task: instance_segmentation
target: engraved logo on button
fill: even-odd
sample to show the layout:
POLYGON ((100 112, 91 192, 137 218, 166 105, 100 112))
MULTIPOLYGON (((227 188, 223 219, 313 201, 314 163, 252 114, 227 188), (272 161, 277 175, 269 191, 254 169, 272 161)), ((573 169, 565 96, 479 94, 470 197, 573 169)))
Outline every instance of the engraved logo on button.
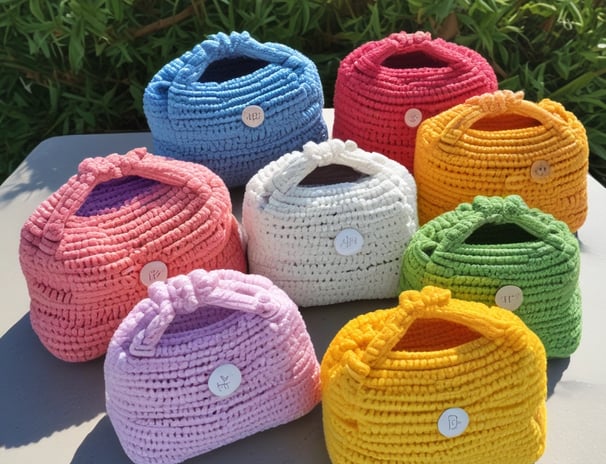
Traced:
POLYGON ((242 120, 246 126, 253 128, 260 126, 264 121, 264 113, 263 109, 259 106, 256 105, 246 106, 242 112, 242 120))
POLYGON ((465 431, 469 424, 469 416, 465 410, 461 408, 449 408, 443 412, 438 420, 438 431, 444 436, 448 438, 453 438, 459 436, 465 431))
POLYGON ((361 251, 364 243, 363 236, 356 229, 348 228, 343 230, 335 237, 334 244, 335 248, 338 254, 346 256, 350 256, 356 254, 361 251))
POLYGON ((411 128, 417 127, 421 123, 422 119, 422 113, 419 109, 415 108, 411 108, 406 111, 404 118, 405 124, 411 128))
POLYGON ((523 300, 523 294, 522 289, 518 287, 513 285, 507 285, 502 287, 496 292, 495 297, 495 301, 496 305, 502 308, 507 310, 514 311, 518 309, 522 304, 523 300))
POLYGON ((551 167, 548 161, 544 160, 537 160, 532 164, 531 169, 531 178, 535 181, 539 182, 542 181, 546 181, 549 177, 551 173, 551 167))
POLYGON ((215 396, 222 397, 228 396, 237 390, 241 383, 242 378, 240 370, 235 365, 227 363, 229 364, 224 364, 216 368, 209 377, 208 386, 210 390, 215 396))
POLYGON ((168 267, 164 262, 160 261, 152 261, 143 266, 141 270, 139 275, 141 283, 142 283, 146 286, 150 286, 153 282, 166 280, 168 277, 168 267))

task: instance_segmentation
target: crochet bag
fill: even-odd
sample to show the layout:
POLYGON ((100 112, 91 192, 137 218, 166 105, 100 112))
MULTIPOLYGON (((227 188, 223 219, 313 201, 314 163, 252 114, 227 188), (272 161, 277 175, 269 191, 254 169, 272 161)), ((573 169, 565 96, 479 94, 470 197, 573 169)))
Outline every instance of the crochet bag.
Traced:
POLYGON ((525 100, 522 92, 500 91, 468 99, 464 103, 426 121, 419 127, 415 158, 415 177, 419 191, 418 206, 421 225, 443 212, 453 210, 459 203, 472 201, 476 195, 497 196, 516 194, 521 195, 529 206, 538 208, 567 223, 571 231, 575 232, 584 222, 587 212, 588 143, 584 127, 579 120, 559 103, 546 99, 536 103, 525 100))
POLYGON ((481 55, 471 49, 437 38, 432 40, 431 35, 423 32, 409 33, 402 32, 390 35, 382 40, 367 42, 345 57, 338 69, 334 97, 334 120, 333 137, 354 140, 364 149, 381 153, 405 165, 412 173, 416 133, 419 125, 422 121, 464 101, 469 97, 497 90, 497 80, 493 69, 481 55))
POLYGON ((80 163, 77 174, 73 176, 34 211, 21 230, 20 261, 31 299, 30 312, 32 327, 45 347, 55 356, 66 361, 86 361, 102 356, 115 329, 134 304, 146 294, 146 286, 153 281, 201 267, 209 269, 222 268, 246 269, 245 255, 237 221, 232 213, 229 193, 221 179, 203 166, 153 155, 140 147, 123 155, 113 154, 104 157, 88 158, 80 163))
POLYGON ((196 271, 149 286, 149 297, 138 303, 121 324, 111 340, 104 366, 107 412, 124 450, 135 463, 177 463, 263 430, 291 421, 310 412, 320 401, 319 364, 303 320, 296 306, 283 291, 261 276, 243 274, 232 270, 196 271))
POLYGON ((414 180, 404 167, 382 155, 361 150, 351 141, 345 142, 334 139, 319 144, 307 143, 302 152, 292 152, 271 163, 255 175, 246 186, 242 216, 243 224, 248 236, 248 261, 251 272, 266 276, 287 292, 299 306, 314 306, 363 299, 394 297, 397 293, 399 270, 403 251, 417 227, 416 204, 416 191, 414 180), (349 170, 348 175, 326 176, 325 169, 349 170), (321 184, 321 177, 346 180, 321 184), (308 183, 309 176, 315 176, 314 183, 308 183))
POLYGON ((287 152, 300 149, 306 141, 323 141, 328 137, 326 125, 322 117, 323 92, 318 72, 314 63, 302 54, 282 44, 256 42, 247 32, 239 33, 234 32, 229 35, 222 33, 215 34, 178 58, 168 63, 152 78, 144 92, 143 107, 158 154, 204 164, 223 178, 228 187, 244 185, 257 170, 287 152))
POLYGON ((407 291, 400 294, 398 306, 361 315, 346 324, 330 343, 321 365, 323 421, 326 444, 332 464, 392 463, 413 464, 532 464, 543 454, 546 436, 546 357, 541 341, 513 314, 496 307, 450 298, 450 292, 436 287, 426 287, 421 292, 407 291))
POLYGON ((528 208, 519 196, 489 198, 479 196, 471 203, 462 204, 453 211, 445 213, 421 227, 404 252, 400 289, 419 289, 427 285, 435 285, 450 289, 455 297, 499 306, 513 311, 541 338, 549 357, 567 357, 575 351, 580 343, 582 322, 581 300, 579 284, 580 258, 579 243, 564 223, 537 209, 528 208))

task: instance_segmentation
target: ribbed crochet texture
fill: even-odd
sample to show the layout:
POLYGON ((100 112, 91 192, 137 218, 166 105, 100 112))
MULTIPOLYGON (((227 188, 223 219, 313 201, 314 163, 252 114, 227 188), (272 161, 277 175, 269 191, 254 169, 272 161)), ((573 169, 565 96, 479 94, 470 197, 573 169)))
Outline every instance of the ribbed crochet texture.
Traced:
POLYGON ((116 154, 86 159, 80 163, 77 174, 72 177, 37 208, 22 227, 19 253, 31 300, 30 309, 32 327, 45 347, 55 356, 66 361, 86 361, 103 355, 115 329, 134 304, 146 295, 146 287, 142 281, 185 273, 197 268, 230 268, 246 271, 245 255, 237 221, 232 213, 229 192, 220 178, 203 166, 153 155, 140 147, 123 155, 116 154), (156 265, 165 265, 165 275, 156 265))
POLYGON ((334 139, 318 144, 311 142, 306 144, 302 152, 292 152, 271 163, 256 174, 246 186, 243 205, 242 219, 248 238, 248 261, 251 272, 266 276, 283 289, 299 306, 312 306, 364 299, 394 297, 397 293, 399 270, 403 251, 417 227, 416 190, 414 180, 404 167, 380 154, 367 152, 358 148, 354 142, 334 139), (302 181, 321 167, 346 166, 363 175, 360 179, 323 185, 307 185, 302 181))
POLYGON ((541 341, 515 315, 499 308, 450 298, 450 292, 436 287, 426 287, 421 292, 407 291, 400 294, 398 306, 361 315, 346 324, 330 343, 321 365, 323 421, 327 448, 333 464, 362 464, 391 463, 414 464, 530 464, 535 462, 544 452, 546 433, 546 357, 541 341), (443 436, 438 420, 446 412, 446 433, 458 430, 459 436, 443 436), (464 428, 464 420, 450 408, 460 408, 468 414, 468 426, 464 428))
MULTIPOLYGON (((311 140, 318 142, 327 139, 327 128, 322 117, 323 91, 316 65, 300 52, 278 43, 258 43, 247 32, 227 34, 219 33, 211 36, 180 57, 166 64, 150 81, 144 92, 143 106, 158 154, 204 164, 222 177, 229 187, 244 185, 257 170, 287 152, 301 149, 304 143, 311 140), (256 126, 261 119, 253 119, 253 128, 244 123, 242 111, 251 106, 260 108, 264 114, 262 123, 256 126)), ((259 118, 258 108, 254 108, 254 117, 259 118)))
POLYGON ((110 343, 104 367, 105 372, 107 413, 125 451, 135 463, 177 463, 263 430, 291 421, 311 411, 320 400, 319 364, 303 320, 297 307, 287 295, 265 278, 229 270, 206 271, 196 270, 189 274, 154 283, 149 288, 149 297, 138 303, 118 328, 110 343), (234 391, 225 396, 216 396, 211 387, 213 370, 225 364, 236 365, 242 376, 238 387, 232 375, 223 375, 220 382, 234 391))
POLYGON ((487 197, 477 196, 471 204, 465 203, 450 212, 444 213, 422 226, 415 235, 404 253, 400 289, 420 289, 427 285, 435 285, 450 289, 454 297, 507 307, 506 302, 499 301, 497 294, 501 288, 511 285, 521 289, 522 300, 515 312, 541 339, 549 357, 567 357, 577 349, 581 339, 582 319, 581 295, 579 286, 580 254, 578 241, 564 223, 537 209, 528 208, 519 196, 499 197, 487 197))
POLYGON ((559 103, 545 98, 538 103, 525 100, 522 92, 498 91, 473 98, 422 123, 417 135, 415 162, 415 177, 419 191, 419 219, 422 224, 442 213, 454 209, 459 203, 472 201, 476 195, 499 196, 514 194, 521 195, 529 206, 538 208, 567 223, 571 231, 575 232, 584 222, 587 212, 588 140, 582 123, 559 103))
POLYGON ((334 120, 333 137, 355 140, 362 149, 381 153, 403 164, 412 172, 416 133, 420 122, 464 101, 472 96, 497 90, 497 80, 493 69, 481 55, 470 49, 438 38, 432 39, 430 34, 422 32, 410 33, 401 32, 392 34, 382 40, 367 42, 346 56, 339 66, 334 93, 334 120))

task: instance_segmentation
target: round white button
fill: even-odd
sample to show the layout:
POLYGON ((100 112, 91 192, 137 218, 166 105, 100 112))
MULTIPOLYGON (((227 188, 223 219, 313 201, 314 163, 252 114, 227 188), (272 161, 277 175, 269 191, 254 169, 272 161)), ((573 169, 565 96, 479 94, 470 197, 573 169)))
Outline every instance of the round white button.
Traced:
POLYGON ((444 437, 453 438, 459 436, 465 431, 469 424, 469 417, 466 411, 460 408, 449 408, 443 412, 438 420, 438 430, 444 437))
POLYGON ((405 124, 411 128, 417 127, 421 123, 422 119, 422 113, 419 109, 415 108, 411 108, 406 111, 404 118, 405 124))
POLYGON ((234 365, 229 363, 221 365, 214 370, 210 376, 208 382, 208 386, 211 392, 216 396, 221 397, 225 397, 231 394, 237 390, 241 383, 242 378, 240 370, 234 365))
POLYGON ((160 261, 152 261, 143 266, 140 272, 140 281, 146 286, 150 286, 153 282, 165 280, 168 278, 168 267, 164 262, 160 261))
POLYGON ((337 234, 334 243, 335 248, 338 254, 346 256, 353 255, 361 251, 364 243, 363 236, 356 230, 352 228, 346 228, 337 234))
POLYGON ((518 287, 513 285, 507 285, 502 287, 496 292, 495 297, 495 301, 496 305, 504 309, 514 311, 518 309, 522 304, 523 300, 523 294, 522 289, 518 287))
POLYGON ((242 120, 246 126, 253 128, 260 126, 264 121, 264 111, 260 106, 252 105, 245 108, 242 112, 242 120))
POLYGON ((548 161, 544 160, 537 160, 532 164, 531 169, 531 177, 533 180, 538 182, 547 180, 551 173, 551 167, 548 161))

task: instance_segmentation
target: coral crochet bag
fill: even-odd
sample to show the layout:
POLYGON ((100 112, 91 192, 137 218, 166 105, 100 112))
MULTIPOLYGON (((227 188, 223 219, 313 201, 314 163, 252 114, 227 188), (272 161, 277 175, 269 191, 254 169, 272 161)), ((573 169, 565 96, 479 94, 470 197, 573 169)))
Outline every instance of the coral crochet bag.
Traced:
POLYGON ((66 361, 86 361, 102 356, 115 329, 134 304, 146 294, 146 287, 151 282, 198 268, 231 268, 244 271, 246 267, 245 255, 237 221, 232 213, 229 192, 220 178, 203 166, 153 155, 140 147, 123 155, 116 154, 86 159, 80 163, 77 174, 73 176, 34 211, 22 228, 19 252, 21 265, 31 298, 30 317, 33 328, 43 344, 54 356, 66 361))
POLYGON ((492 68, 482 56, 469 48, 439 39, 432 39, 430 34, 422 32, 410 33, 401 32, 392 34, 382 40, 367 42, 346 56, 339 66, 334 93, 334 120, 333 137, 354 140, 365 150, 378 152, 405 165, 412 173, 416 133, 419 125, 422 121, 464 101, 469 97, 497 90, 497 79, 492 68))
POLYGON ((358 148, 354 142, 333 139, 319 144, 311 142, 304 146, 303 152, 292 152, 271 163, 255 175, 247 185, 244 197, 242 219, 248 238, 248 261, 251 272, 264 275, 286 291, 299 306, 312 306, 364 299, 394 297, 397 293, 399 270, 403 251, 417 227, 416 206, 416 190, 413 178, 404 167, 380 154, 367 152, 358 148), (340 176, 333 175, 338 169, 345 170, 340 176), (326 176, 326 170, 332 170, 332 176, 326 176), (307 181, 314 176, 313 184, 307 181))
POLYGON ((513 314, 496 307, 450 298, 450 291, 435 287, 426 287, 421 292, 407 291, 400 294, 398 306, 358 316, 343 327, 330 344, 321 364, 323 419, 326 444, 332 464, 362 464, 391 463, 414 464, 532 464, 543 454, 546 435, 546 356, 540 340, 513 314))
POLYGON ((419 128, 416 146, 415 175, 419 191, 419 219, 422 224, 442 213, 453 209, 460 203, 472 201, 476 195, 499 196, 518 194, 532 207, 538 208, 567 223, 571 231, 575 232, 584 222, 587 212, 588 141, 584 127, 574 114, 565 110, 561 104, 545 98, 538 103, 525 100, 522 92, 498 91, 469 99, 465 102, 426 121, 419 128))
POLYGON ((326 125, 322 117, 323 91, 316 65, 304 55, 282 44, 256 42, 247 32, 228 34, 221 33, 212 35, 191 50, 165 65, 150 81, 144 92, 143 106, 158 154, 203 164, 221 176, 228 186, 242 186, 263 166, 287 152, 301 149, 304 143, 311 140, 318 142, 326 139, 328 135, 326 125))
POLYGON ((296 306, 285 293, 265 278, 230 270, 196 271, 152 284, 149 288, 149 297, 139 302, 120 325, 110 343, 104 366, 107 413, 126 453, 136 464, 151 463, 162 464, 177 463, 266 429, 291 421, 311 411, 320 401, 319 364, 303 320, 296 306))
POLYGON ((454 210, 443 214, 423 225, 414 236, 404 253, 400 289, 420 289, 427 285, 437 285, 451 290, 454 297, 500 306, 513 311, 537 334, 544 344, 548 357, 567 357, 577 349, 581 339, 582 319, 581 297, 579 284, 580 254, 578 241, 564 223, 537 209, 529 208, 519 196, 487 198, 478 195, 472 203, 461 204, 454 210))

